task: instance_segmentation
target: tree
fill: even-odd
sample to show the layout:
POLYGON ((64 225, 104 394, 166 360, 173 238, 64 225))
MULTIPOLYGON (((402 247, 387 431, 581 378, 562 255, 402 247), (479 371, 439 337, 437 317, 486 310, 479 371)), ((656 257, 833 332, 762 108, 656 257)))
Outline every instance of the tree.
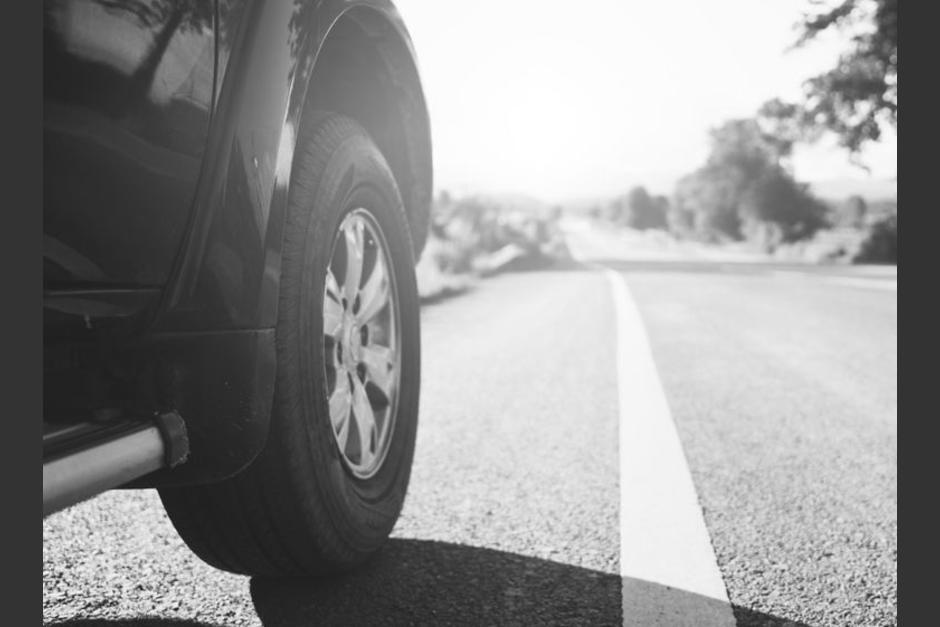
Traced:
POLYGON ((629 227, 642 230, 666 227, 666 216, 663 205, 651 196, 643 186, 635 186, 628 193, 625 200, 626 213, 625 222, 629 227))
POLYGON ((859 251, 854 261, 858 263, 898 263, 898 235, 897 214, 893 213, 882 217, 873 222, 869 228, 866 238, 862 243, 859 251))
POLYGON ((707 164, 694 172, 682 178, 677 183, 674 198, 674 213, 670 222, 676 235, 683 235, 685 231, 707 241, 737 240, 742 238, 741 223, 737 210, 737 203, 741 185, 738 177, 724 168, 715 164, 707 164))
POLYGON ((674 201, 670 203, 667 213, 667 225, 669 232, 680 238, 689 238, 695 236, 694 222, 695 216, 691 208, 679 200, 683 194, 683 184, 691 177, 686 177, 677 183, 674 201))
POLYGON ((756 237, 771 247, 778 243, 806 237, 823 225, 824 205, 810 194, 806 186, 795 181, 786 167, 791 144, 763 131, 755 119, 729 120, 711 132, 711 151, 704 166, 678 181, 670 214, 670 227, 679 234, 688 229, 701 238, 712 241, 737 240, 747 237, 756 237))
POLYGON ((615 223, 622 224, 626 224, 626 215, 628 210, 626 204, 625 198, 621 196, 617 196, 606 205, 604 213, 604 217, 609 221, 615 223))
POLYGON ((664 195, 657 195, 653 197, 653 203, 656 215, 657 224, 652 228, 660 228, 666 230, 669 228, 669 216, 671 209, 671 205, 668 197, 664 195))
POLYGON ((835 3, 824 0, 810 0, 814 6, 828 5, 820 11, 805 15, 798 25, 799 35, 793 47, 803 47, 823 32, 832 30, 851 31, 850 46, 839 58, 835 67, 805 82, 803 103, 788 103, 776 98, 764 104, 758 114, 764 123, 780 136, 792 141, 816 141, 827 131, 835 134, 841 146, 847 149, 853 162, 861 166, 857 156, 865 142, 879 140, 885 127, 897 128, 898 104, 898 0, 840 0, 835 3))
POLYGON ((859 227, 864 226, 867 212, 867 204, 864 198, 858 195, 851 195, 845 202, 841 208, 840 222, 845 226, 859 227))
POLYGON ((800 184, 779 166, 771 166, 765 170, 743 190, 739 207, 739 212, 746 234, 750 235, 749 239, 759 239, 761 244, 772 250, 776 245, 809 237, 825 224, 826 206, 809 193, 806 185, 800 184))

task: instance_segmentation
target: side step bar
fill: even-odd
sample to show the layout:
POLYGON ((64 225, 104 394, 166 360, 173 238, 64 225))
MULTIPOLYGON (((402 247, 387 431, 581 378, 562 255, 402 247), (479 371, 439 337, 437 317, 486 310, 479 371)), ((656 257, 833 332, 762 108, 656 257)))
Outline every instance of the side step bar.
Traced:
POLYGON ((76 425, 44 439, 43 488, 43 517, 85 500, 109 489, 118 487, 142 476, 165 467, 174 467, 185 461, 189 453, 185 427, 182 418, 175 412, 158 415, 148 422, 131 422, 103 427, 87 423, 76 425))

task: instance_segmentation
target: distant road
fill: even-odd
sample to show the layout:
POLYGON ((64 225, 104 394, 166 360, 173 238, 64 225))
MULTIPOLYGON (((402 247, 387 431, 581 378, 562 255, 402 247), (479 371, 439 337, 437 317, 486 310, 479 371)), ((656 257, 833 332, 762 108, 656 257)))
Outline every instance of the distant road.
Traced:
POLYGON ((333 581, 254 581, 213 570, 192 557, 174 534, 153 491, 110 493, 44 521, 43 623, 80 625, 585 624, 718 624, 727 617, 741 625, 896 625, 897 493, 897 276, 884 268, 819 269, 665 254, 645 255, 620 245, 624 239, 575 224, 567 238, 579 261, 542 271, 497 275, 463 295, 422 309, 423 375, 421 418, 411 489, 392 541, 368 569, 333 581), (620 280, 637 316, 618 306, 613 280, 620 280), (655 545, 674 528, 686 546, 655 545))

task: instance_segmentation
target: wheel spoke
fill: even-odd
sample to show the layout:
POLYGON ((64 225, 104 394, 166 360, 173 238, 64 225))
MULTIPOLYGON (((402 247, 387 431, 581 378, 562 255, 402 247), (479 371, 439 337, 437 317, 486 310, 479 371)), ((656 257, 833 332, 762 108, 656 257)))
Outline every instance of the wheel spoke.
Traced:
POLYGON ((380 256, 377 257, 371 273, 361 291, 359 311, 356 316, 357 321, 362 324, 371 320, 389 301, 389 284, 384 262, 380 256))
POLYGON ((346 271, 344 281, 344 287, 345 297, 351 302, 359 292, 364 254, 364 242, 362 221, 358 219, 347 223, 344 229, 344 237, 346 245, 346 271))
POLYGON ((348 417, 348 411, 347 413, 347 417, 335 432, 336 440, 341 452, 345 454, 349 432, 350 424, 348 417))
POLYGON ((326 284, 325 288, 327 296, 331 297, 335 301, 339 303, 342 299, 342 289, 338 283, 332 269, 328 267, 326 275, 326 284))
POLYGON ((331 268, 327 268, 326 276, 323 308, 324 330, 324 334, 334 338, 337 338, 342 328, 342 321, 344 310, 342 304, 342 289, 336 280, 331 268))
POLYGON ((345 369, 338 369, 336 375, 336 385, 334 391, 329 400, 329 407, 331 423, 341 452, 345 454, 350 424, 350 415, 352 407, 352 401, 348 378, 345 369))
POLYGON ((324 298, 323 314, 324 334, 334 338, 338 337, 342 328, 343 316, 344 311, 342 305, 338 302, 334 301, 328 294, 324 298))
POLYGON ((358 378, 353 376, 353 413, 355 417, 359 435, 360 455, 360 465, 367 466, 371 463, 373 455, 371 444, 372 434, 375 428, 375 416, 364 387, 358 378))
POLYGON ((375 384, 390 401, 391 397, 391 387, 393 383, 395 374, 393 361, 394 355, 390 348, 377 345, 370 345, 361 347, 361 357, 371 382, 375 384))

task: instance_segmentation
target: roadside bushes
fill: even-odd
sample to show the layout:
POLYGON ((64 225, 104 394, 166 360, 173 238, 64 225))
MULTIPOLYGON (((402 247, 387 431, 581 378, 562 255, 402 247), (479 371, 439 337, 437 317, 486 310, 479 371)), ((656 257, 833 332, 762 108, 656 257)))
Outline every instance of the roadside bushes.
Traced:
POLYGON ((859 218, 852 202, 834 206, 830 218, 832 226, 817 231, 812 237, 778 247, 774 252, 777 258, 785 260, 842 263, 897 263, 897 214, 896 205, 882 201, 871 205, 875 210, 859 218), (845 208, 848 204, 848 216, 845 208))
POLYGON ((562 211, 560 207, 533 209, 524 209, 518 206, 479 196, 456 198, 442 190, 433 201, 428 243, 417 268, 420 294, 425 298, 442 292, 457 291, 466 285, 466 277, 472 275, 485 275, 511 266, 528 267, 543 265, 567 256, 567 249, 558 226, 562 211))
POLYGON ((873 221, 868 227, 866 235, 854 260, 858 263, 897 263, 898 257, 897 211, 893 213, 886 215, 873 221))

